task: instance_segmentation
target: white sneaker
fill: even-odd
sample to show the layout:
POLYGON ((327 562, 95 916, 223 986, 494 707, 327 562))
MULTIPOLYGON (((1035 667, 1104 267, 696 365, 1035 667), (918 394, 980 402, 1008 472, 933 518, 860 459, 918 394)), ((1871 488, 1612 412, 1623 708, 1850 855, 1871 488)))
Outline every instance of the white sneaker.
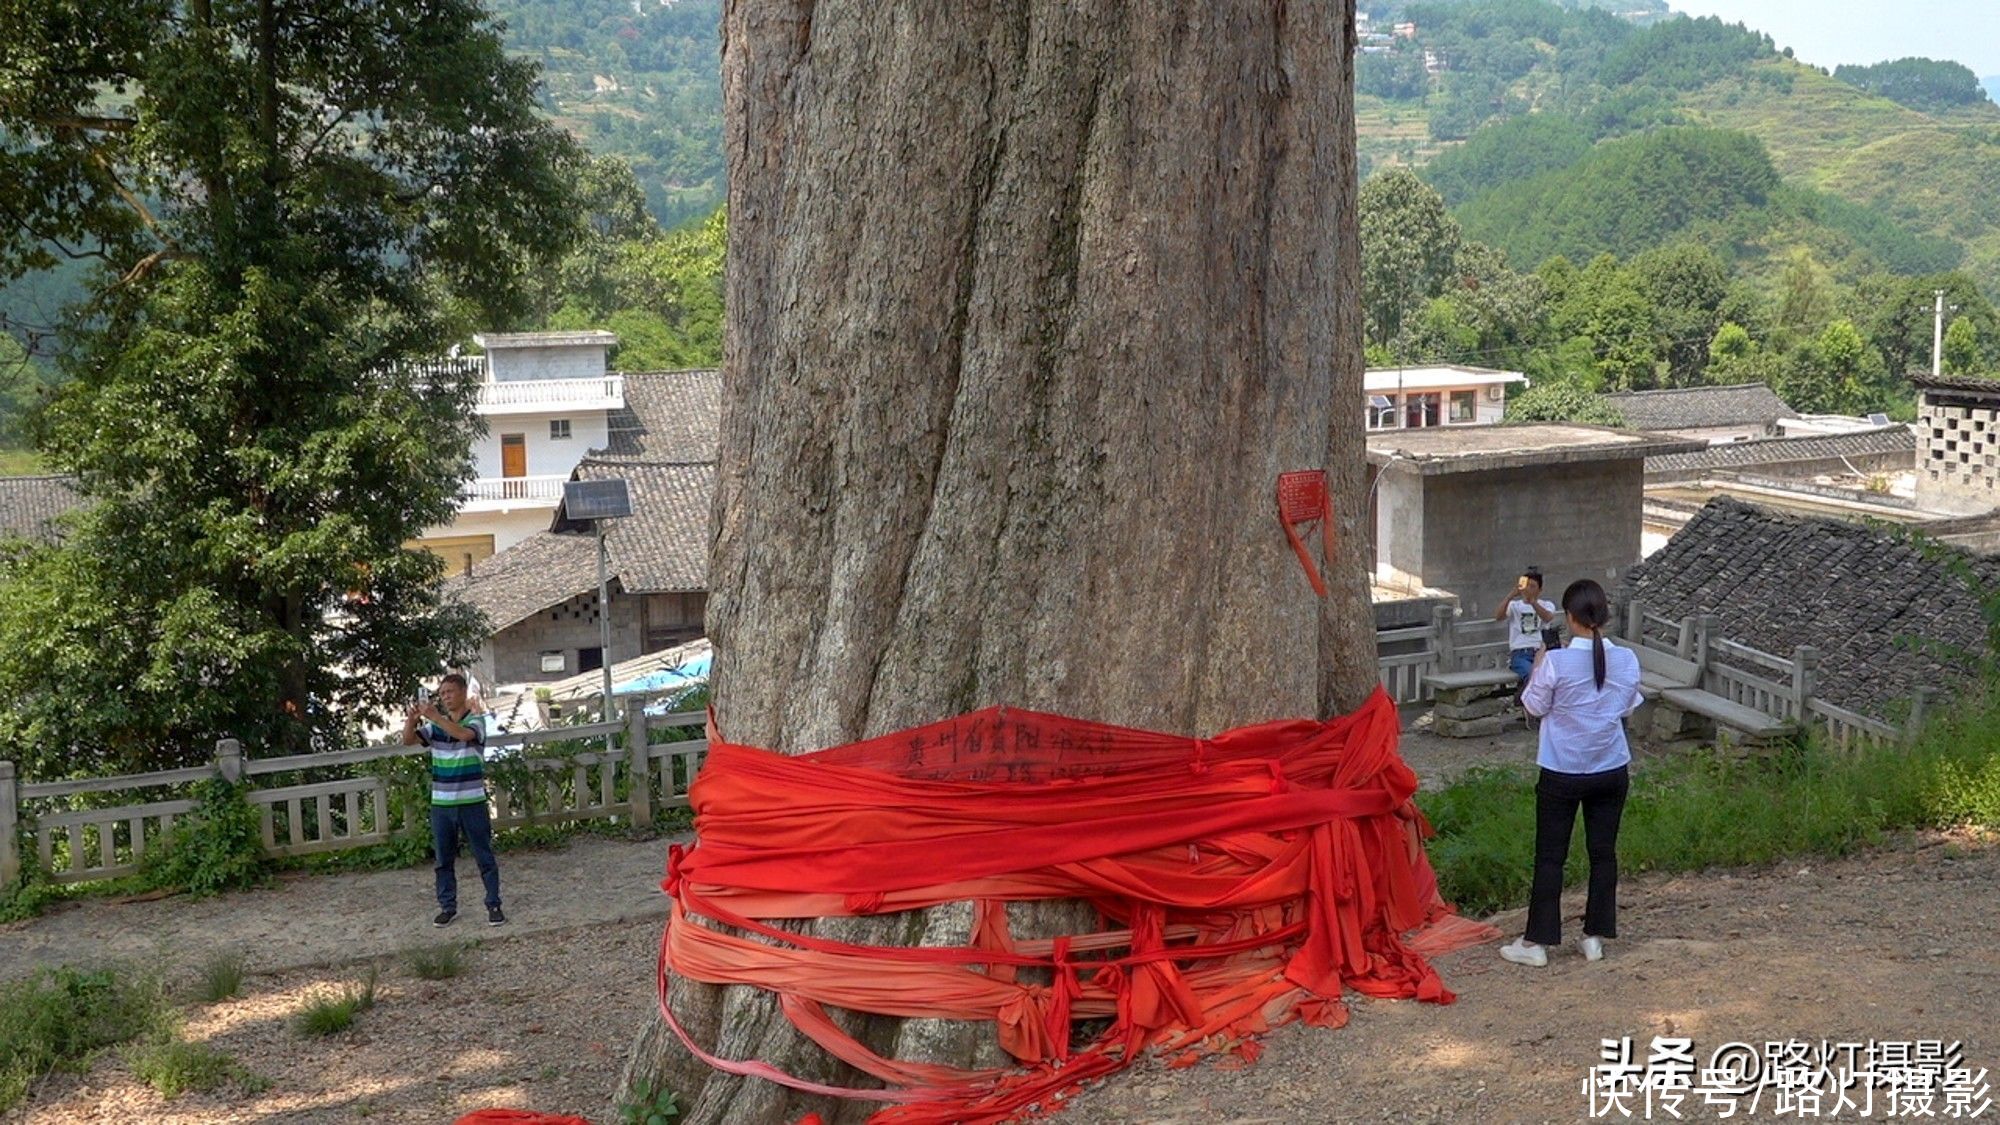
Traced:
POLYGON ((1540 944, 1529 942, 1524 938, 1518 938, 1512 943, 1501 948, 1500 954, 1506 961, 1533 967, 1544 967, 1547 963, 1547 954, 1545 948, 1540 944))
POLYGON ((1597 937, 1587 935, 1580 938, 1578 947, 1586 961, 1596 961, 1602 959, 1604 952, 1603 940, 1597 937))

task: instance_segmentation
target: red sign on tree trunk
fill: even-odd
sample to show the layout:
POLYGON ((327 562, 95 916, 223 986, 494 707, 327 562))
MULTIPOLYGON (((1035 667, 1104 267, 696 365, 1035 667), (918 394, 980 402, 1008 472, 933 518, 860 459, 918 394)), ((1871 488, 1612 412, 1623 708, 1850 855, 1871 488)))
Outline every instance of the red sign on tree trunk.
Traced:
POLYGON ((1330 567, 1334 556, 1331 497, 1323 469, 1281 473, 1277 483, 1277 501, 1282 526, 1317 595, 1325 598, 1327 588, 1300 535, 1300 529, 1318 521, 1321 530, 1324 564, 1330 567))

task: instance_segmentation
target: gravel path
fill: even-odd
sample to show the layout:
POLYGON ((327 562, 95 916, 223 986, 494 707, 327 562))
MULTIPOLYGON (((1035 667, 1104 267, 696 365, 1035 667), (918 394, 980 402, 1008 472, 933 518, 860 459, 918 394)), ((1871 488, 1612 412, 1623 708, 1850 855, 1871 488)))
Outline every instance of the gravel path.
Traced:
POLYGON ((462 916, 446 931, 430 925, 436 911, 431 867, 331 875, 288 875, 269 888, 199 899, 182 897, 120 903, 91 899, 61 904, 39 919, 0 926, 0 979, 61 963, 141 962, 170 969, 199 964, 220 951, 240 952, 253 973, 349 963, 443 940, 520 935, 665 916, 667 903, 659 889, 668 839, 634 842, 585 836, 557 848, 499 853, 507 925, 491 932, 485 924, 478 873, 467 855, 458 863, 462 916))

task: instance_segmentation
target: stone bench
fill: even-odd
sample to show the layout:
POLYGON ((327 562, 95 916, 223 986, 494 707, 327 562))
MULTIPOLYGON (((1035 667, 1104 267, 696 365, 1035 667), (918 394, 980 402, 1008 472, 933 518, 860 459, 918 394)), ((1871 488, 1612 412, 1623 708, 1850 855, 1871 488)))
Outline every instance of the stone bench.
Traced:
POLYGON ((1738 733, 1747 743, 1765 743, 1789 736, 1793 725, 1700 688, 1707 656, 1705 644, 1697 644, 1693 661, 1647 645, 1609 640, 1634 652, 1640 664, 1642 705, 1631 717, 1630 724, 1634 732, 1655 742, 1671 744, 1713 739, 1718 725, 1738 733))
POLYGON ((1513 701, 1519 680, 1509 669, 1493 669, 1429 674, 1424 677, 1425 684, 1433 691, 1432 732, 1438 736, 1458 738, 1489 737, 1501 733, 1508 721, 1507 711, 1513 701))

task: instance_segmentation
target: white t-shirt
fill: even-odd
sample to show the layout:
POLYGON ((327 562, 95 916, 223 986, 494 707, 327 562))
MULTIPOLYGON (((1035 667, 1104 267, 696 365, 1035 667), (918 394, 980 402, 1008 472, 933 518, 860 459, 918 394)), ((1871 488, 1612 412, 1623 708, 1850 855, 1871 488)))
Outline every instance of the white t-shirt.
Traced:
MULTIPOLYGON (((1513 599, 1508 603, 1509 649, 1540 648, 1542 643, 1541 631, 1544 627, 1543 619, 1538 615, 1533 605, 1523 599, 1513 599)), ((1539 599, 1535 604, 1554 615, 1557 607, 1551 600, 1539 599)), ((1547 624, 1554 626, 1553 616, 1547 624)))

